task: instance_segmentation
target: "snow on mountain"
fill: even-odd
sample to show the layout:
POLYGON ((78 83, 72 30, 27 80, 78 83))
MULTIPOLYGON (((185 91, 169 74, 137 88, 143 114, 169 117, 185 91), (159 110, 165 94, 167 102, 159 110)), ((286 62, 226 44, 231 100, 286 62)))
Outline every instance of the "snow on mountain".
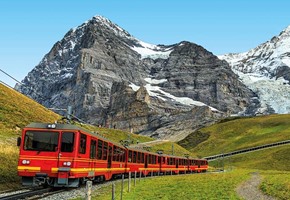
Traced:
POLYGON ((138 41, 138 44, 140 44, 140 46, 134 46, 134 47, 130 49, 132 49, 137 52, 141 55, 141 59, 146 58, 150 58, 154 59, 161 58, 166 59, 168 58, 170 53, 172 52, 173 48, 163 48, 157 45, 150 44, 140 41, 138 41))
MULTIPOLYGON (((182 104, 190 106, 190 105, 197 106, 207 106, 213 111, 219 112, 218 110, 199 101, 194 101, 193 99, 186 97, 177 97, 169 93, 162 90, 161 87, 157 86, 159 83, 163 83, 167 81, 168 80, 164 79, 159 80, 150 78, 146 78, 144 79, 147 83, 149 83, 144 86, 148 92, 149 96, 156 97, 164 101, 168 100, 175 101, 182 104)), ((135 91, 136 91, 141 87, 132 83, 129 86, 135 91)))
POLYGON ((101 16, 96 16, 92 19, 94 19, 99 22, 102 26, 105 26, 112 30, 115 34, 115 35, 119 37, 128 39, 131 43, 133 40, 133 44, 128 44, 129 47, 136 52, 141 55, 141 59, 148 58, 156 59, 158 58, 167 59, 174 48, 170 47, 162 46, 146 43, 138 39, 131 35, 126 31, 117 25, 113 23, 108 19, 101 16))
POLYGON ((246 86, 253 90, 259 97, 261 104, 260 112, 263 113, 270 107, 277 113, 290 113, 290 85, 289 87, 290 73, 290 26, 286 27, 279 35, 274 37, 270 40, 247 52, 241 53, 234 53, 218 56, 220 59, 224 59, 229 63, 233 70, 240 78, 246 86))

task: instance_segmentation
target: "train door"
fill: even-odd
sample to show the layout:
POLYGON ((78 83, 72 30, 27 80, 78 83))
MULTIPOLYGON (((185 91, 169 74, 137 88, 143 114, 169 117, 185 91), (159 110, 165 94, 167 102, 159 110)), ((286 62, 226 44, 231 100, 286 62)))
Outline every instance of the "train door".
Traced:
MULTIPOLYGON (((58 161, 57 180, 57 184, 60 185, 68 185, 68 180, 70 168, 74 165, 74 155, 75 137, 75 133, 73 132, 61 132, 60 147, 60 149, 58 149, 58 161)), ((85 148, 84 151, 85 153, 85 148)))
POLYGON ((161 174, 162 167, 163 157, 162 156, 158 156, 159 167, 159 171, 161 174))
POLYGON ((107 168, 111 168, 112 164, 112 161, 113 149, 111 145, 109 145, 108 159, 108 163, 107 168))
POLYGON ((145 163, 144 168, 148 168, 148 156, 149 155, 145 154, 145 163))
POLYGON ((90 143, 90 170, 91 174, 89 175, 94 176, 95 176, 96 163, 97 153, 97 141, 96 139, 92 139, 90 143))
POLYGON ((74 154, 75 138, 75 133, 73 132, 62 132, 61 134, 60 145, 60 149, 58 149, 58 162, 57 167, 62 167, 62 166, 66 167, 70 167, 72 164, 74 160, 74 154), (64 161, 63 160, 64 156, 66 158, 71 158, 64 161))

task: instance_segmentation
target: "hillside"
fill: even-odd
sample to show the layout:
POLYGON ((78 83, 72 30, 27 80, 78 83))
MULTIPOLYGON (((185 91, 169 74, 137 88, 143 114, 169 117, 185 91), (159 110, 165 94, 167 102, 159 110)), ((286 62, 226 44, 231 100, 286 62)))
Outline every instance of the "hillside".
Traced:
POLYGON ((21 133, 21 129, 31 122, 53 122, 61 118, 60 116, 37 103, 33 100, 1 84, 0 85, 0 143, 7 139, 13 137, 13 138, 17 137, 21 133))
MULTIPOLYGON (((221 122, 205 128, 201 129, 179 142, 180 145, 192 152, 196 152, 201 157, 229 152, 237 150, 261 145, 290 139, 290 123, 289 125, 290 115, 269 115, 265 116, 244 118, 234 118, 221 121, 221 122)), ((281 170, 289 170, 288 164, 289 157, 290 145, 286 145, 286 146, 274 148, 232 157, 225 159, 225 161, 230 160, 229 165, 262 169, 277 167, 281 170)))

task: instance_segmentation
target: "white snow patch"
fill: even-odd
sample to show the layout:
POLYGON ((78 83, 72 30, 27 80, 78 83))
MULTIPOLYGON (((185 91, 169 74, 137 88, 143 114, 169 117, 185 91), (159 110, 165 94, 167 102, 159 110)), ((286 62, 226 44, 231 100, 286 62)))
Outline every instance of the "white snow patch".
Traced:
MULTIPOLYGON (((159 86, 153 86, 150 84, 146 84, 145 87, 148 92, 149 96, 157 97, 158 98, 164 101, 166 101, 166 98, 163 97, 167 97, 167 98, 185 105, 192 106, 208 106, 212 111, 216 111, 219 112, 218 110, 203 103, 199 101, 194 101, 193 99, 186 97, 177 97, 169 93, 162 90, 161 90, 159 86)), ((136 91, 141 87, 132 83, 131 82, 129 86, 135 91, 136 91)), ((147 80, 152 81, 152 79, 148 78, 146 78, 147 80)), ((163 80, 162 78, 161 80, 163 80)))
POLYGON ((141 86, 138 86, 132 83, 129 84, 129 85, 132 89, 132 90, 136 92, 140 87, 141 86))
POLYGON ((261 103, 261 107, 258 111, 262 113, 267 109, 267 105, 271 106, 275 111, 276 113, 285 114, 290 113, 290 85, 288 85, 288 81, 282 78, 277 79, 273 79, 257 74, 251 73, 253 74, 245 74, 241 72, 235 71, 239 76, 244 84, 252 90, 257 94, 261 103))
POLYGON ((160 80, 149 78, 145 78, 144 80, 149 83, 152 84, 158 84, 162 83, 167 82, 167 79, 160 79, 160 80))
POLYGON ((151 44, 143 42, 144 41, 137 40, 137 42, 142 46, 140 47, 135 46, 130 48, 135 51, 141 55, 141 59, 148 58, 156 59, 159 58, 167 59, 169 56, 169 54, 174 50, 171 48, 162 48, 156 45, 151 44))

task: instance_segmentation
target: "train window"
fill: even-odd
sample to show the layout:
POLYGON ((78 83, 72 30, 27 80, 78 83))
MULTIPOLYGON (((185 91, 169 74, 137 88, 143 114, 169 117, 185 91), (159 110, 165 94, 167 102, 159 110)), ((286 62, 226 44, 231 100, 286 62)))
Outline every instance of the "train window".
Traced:
POLYGON ((125 153, 124 149, 121 149, 121 155, 119 156, 121 156, 120 160, 121 162, 125 162, 125 153))
POLYGON ((108 149, 108 143, 106 142, 104 142, 103 151, 103 160, 107 160, 107 159, 108 151, 107 153, 108 149))
POLYGON ((128 162, 132 162, 132 151, 130 149, 128 156, 128 162))
POLYGON ((156 164, 156 156, 153 156, 153 164, 156 164))
POLYGON ((31 131, 27 131, 25 135, 24 142, 24 150, 32 150, 41 152, 42 151, 50 151, 52 152, 57 150, 59 134, 58 132, 49 132, 31 131))
POLYGON ((118 146, 117 148, 114 144, 113 149, 113 161, 118 161, 118 146))
POLYGON ((63 132, 61 138, 61 152, 71 152, 73 151, 74 143, 74 133, 72 132, 63 132))
POLYGON ((87 136, 83 134, 80 135, 79 151, 80 154, 85 154, 86 152, 86 142, 87 136))
POLYGON ((141 163, 141 152, 138 152, 138 161, 137 159, 138 163, 141 163))
POLYGON ((142 153, 141 156, 141 163, 144 163, 144 153, 142 153))
POLYGON ((95 159, 96 157, 96 142, 97 144, 96 140, 91 140, 90 149, 90 157, 91 159, 95 159))
POLYGON ((97 159, 101 160, 102 159, 103 151, 103 141, 102 140, 98 140, 98 148, 97 155, 97 159))
POLYGON ((164 156, 162 159, 162 163, 165 164, 166 162, 166 160, 164 156))
POLYGON ((113 160, 116 161, 120 161, 120 163, 123 159, 123 151, 120 147, 114 146, 114 155, 113 160))
POLYGON ((133 163, 137 163, 137 152, 134 151, 133 154, 133 163))

